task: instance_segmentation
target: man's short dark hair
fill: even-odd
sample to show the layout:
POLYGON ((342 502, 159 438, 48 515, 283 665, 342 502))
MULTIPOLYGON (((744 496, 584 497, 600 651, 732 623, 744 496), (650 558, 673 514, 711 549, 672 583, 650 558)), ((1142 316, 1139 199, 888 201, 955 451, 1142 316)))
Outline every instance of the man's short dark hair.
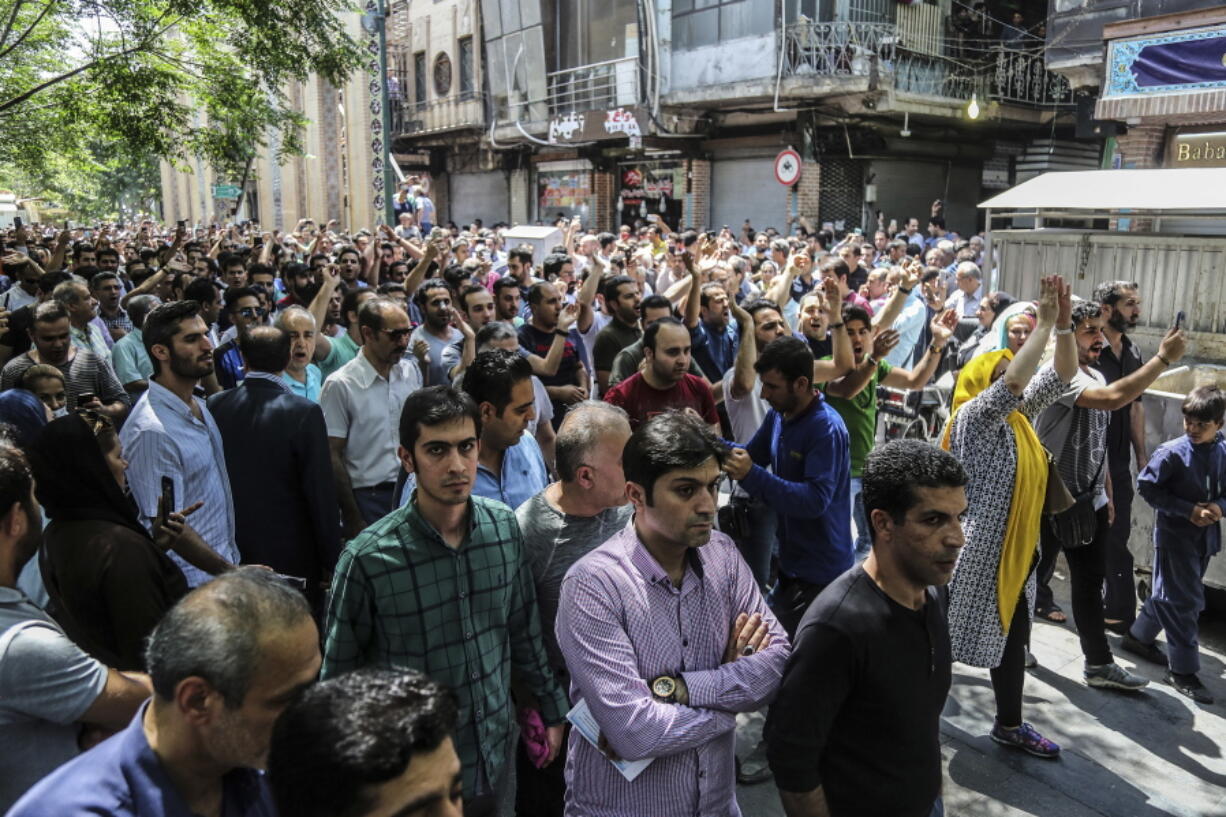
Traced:
POLYGON ((104 247, 96 250, 96 258, 99 262, 104 258, 113 258, 117 260, 121 257, 119 253, 114 247, 104 247))
POLYGON ((684 324, 676 318, 671 316, 667 316, 656 321, 646 328, 643 334, 642 341, 642 345, 644 349, 650 349, 656 353, 656 340, 659 333, 664 326, 676 326, 684 328, 684 324))
POLYGON ((823 274, 829 272, 837 279, 846 279, 850 273, 850 269, 846 263, 840 258, 836 257, 828 260, 820 266, 823 274))
POLYGON ((280 580, 271 571, 254 567, 241 567, 217 577, 186 595, 167 612, 149 637, 145 651, 146 663, 155 694, 164 701, 173 700, 176 686, 185 679, 193 676, 202 678, 221 694, 227 708, 234 709, 242 704, 261 658, 261 636, 270 629, 288 630, 302 622, 311 621, 311 612, 305 596, 280 580))
POLYGON ((645 298, 640 302, 639 311, 640 319, 645 326, 646 324, 646 315, 648 310, 660 309, 663 308, 668 310, 671 316, 673 313, 673 307, 671 302, 665 296, 658 294, 653 294, 645 298))
POLYGON ((616 300, 618 296, 618 288, 623 285, 628 284, 638 286, 632 277, 625 275, 616 275, 606 279, 601 285, 601 291, 606 302, 611 302, 616 300))
POLYGON ((1226 395, 1215 385, 1205 385, 1193 389, 1187 396, 1181 406, 1182 414, 1189 419, 1212 423, 1222 423, 1226 412, 1226 395))
POLYGON ((777 312, 782 318, 782 311, 777 302, 764 298, 756 298, 742 305, 743 309, 756 319, 757 313, 768 309, 777 312))
POLYGON ((422 426, 434 426, 469 417, 473 422, 476 436, 480 437, 482 424, 478 406, 468 394, 451 386, 437 385, 419 389, 411 393, 403 405, 399 425, 399 444, 412 453, 417 440, 420 436, 422 426))
POLYGON ((467 299, 469 295, 480 293, 487 290, 483 286, 476 284, 468 284, 461 289, 457 298, 457 302, 459 307, 462 312, 467 313, 468 307, 467 299))
POLYGON ((842 321, 845 324, 850 321, 857 321, 861 322, 868 328, 872 329, 872 320, 867 310, 855 304, 845 304, 842 309, 841 315, 842 321))
POLYGON ((489 402, 500 416, 510 402, 512 389, 518 383, 531 378, 532 370, 528 360, 518 353, 501 349, 490 349, 477 354, 470 365, 465 371, 462 383, 463 389, 478 405, 489 402))
POLYGON ((374 788, 403 774, 415 756, 434 752, 455 729, 458 707, 453 694, 415 669, 359 669, 313 685, 287 707, 274 726, 268 760, 268 778, 278 813, 298 817, 360 817, 371 812, 374 788))
POLYGON ((936 216, 929 219, 929 225, 935 226, 941 229, 945 229, 946 223, 943 217, 936 216))
POLYGON ((533 250, 522 247, 518 247, 508 251, 508 261, 513 259, 518 260, 524 267, 531 267, 533 260, 533 250))
MULTIPOLYGON (((33 510, 32 498, 33 478, 28 461, 20 449, 10 442, 10 436, 0 440, 0 514, 6 513, 17 502, 31 517, 33 510)), ((12 426, 7 426, 6 430, 13 431, 12 426)))
POLYGON ((359 302, 364 294, 377 295, 368 288, 359 288, 355 287, 344 294, 341 305, 342 319, 347 320, 347 316, 351 313, 357 313, 359 309, 359 302))
POLYGON ((557 289, 552 283, 546 282, 538 282, 531 285, 528 294, 528 301, 530 305, 535 305, 541 302, 546 292, 551 290, 557 293, 557 289))
POLYGON ((278 374, 286 368, 290 359, 291 345, 289 334, 274 326, 256 326, 238 337, 239 346, 248 369, 261 372, 278 374))
POLYGON ((161 363, 152 352, 154 345, 162 345, 173 349, 173 339, 179 329, 179 325, 183 320, 196 317, 201 309, 199 303, 193 300, 182 300, 161 305, 149 313, 142 329, 142 342, 153 366, 155 375, 160 372, 161 363))
POLYGON ((447 294, 450 299, 452 290, 446 279, 436 277, 425 280, 419 287, 414 295, 414 300, 420 308, 424 308, 428 301, 428 294, 430 290, 439 289, 443 289, 447 294))
POLYGON ((219 292, 217 284, 210 279, 198 277, 187 285, 183 290, 183 296, 185 300, 192 300, 202 304, 213 304, 218 300, 219 292))
POLYGON ((96 250, 94 245, 83 241, 76 244, 73 249, 73 257, 74 261, 79 260, 82 255, 87 252, 96 254, 96 250))
POLYGON ((563 253, 551 253, 544 258, 542 265, 542 273, 547 280, 551 280, 560 275, 564 266, 569 263, 572 263, 571 257, 563 253))
POLYGON ((502 289, 513 288, 518 291, 520 287, 519 283, 516 279, 509 277, 504 277, 496 280, 494 284, 493 290, 495 298, 497 298, 502 289))
POLYGON ((377 296, 362 303, 358 310, 358 320, 359 328, 364 327, 377 331, 384 327, 386 313, 394 309, 404 312, 404 307, 390 298, 377 296))
POLYGON ((356 246, 348 245, 339 249, 336 254, 337 261, 339 262, 342 257, 347 254, 353 254, 357 256, 360 263, 362 259, 361 251, 358 250, 356 246))
POLYGON ((811 383, 813 378, 814 358, 808 343, 796 337, 786 336, 773 340, 764 347, 754 366, 755 372, 762 374, 772 371, 778 371, 790 384, 803 377, 811 383))
POLYGON ((1071 315, 1073 329, 1078 328, 1083 322, 1087 320, 1101 317, 1102 311, 1102 305, 1096 301, 1091 300, 1089 301, 1079 301, 1074 304, 1071 315))
MULTIPOLYGON (((915 487, 938 488, 966 486, 968 478, 962 466, 952 454, 929 443, 916 440, 896 440, 875 448, 866 459, 862 476, 862 493, 866 518, 870 518, 873 511, 879 509, 884 511, 898 524, 902 524, 908 511, 918 503, 915 487)), ((870 523, 870 531, 875 539, 875 530, 870 523)))
POLYGON ((142 329, 144 322, 151 311, 161 305, 161 301, 155 296, 151 294, 141 294, 130 298, 126 309, 130 320, 136 329, 142 329))
MULTIPOLYGON (((231 252, 223 252, 218 257, 217 262, 221 270, 225 271, 233 266, 244 267, 244 259, 238 254, 231 252)), ((270 269, 267 265, 258 265, 270 269)), ((251 269, 254 273, 255 266, 251 269)))
POLYGON ((626 479, 643 487, 647 504, 653 504, 653 492, 656 480, 669 471, 694 469, 713 457, 722 465, 728 451, 702 421, 678 411, 671 411, 651 417, 633 433, 623 452, 623 465, 626 479))
POLYGON ((225 291, 224 298, 226 313, 233 313, 238 309, 238 305, 241 299, 245 297, 251 297, 259 300, 259 296, 255 289, 247 286, 241 287, 228 287, 225 291))
POLYGON ((1092 293, 1092 300, 1108 306, 1113 306, 1123 295, 1122 290, 1130 289, 1135 291, 1139 288, 1137 282, 1120 280, 1099 283, 1092 293))

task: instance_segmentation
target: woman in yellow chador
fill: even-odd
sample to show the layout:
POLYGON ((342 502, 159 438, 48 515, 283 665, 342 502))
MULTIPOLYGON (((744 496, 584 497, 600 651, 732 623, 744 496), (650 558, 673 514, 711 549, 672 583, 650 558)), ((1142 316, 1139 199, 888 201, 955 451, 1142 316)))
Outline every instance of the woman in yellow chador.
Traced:
POLYGON ((957 383, 951 417, 942 442, 962 463, 968 474, 968 513, 964 526, 966 542, 950 584, 949 622, 954 659, 973 666, 990 668, 998 708, 992 739, 1044 757, 1054 757, 1060 749, 1021 720, 1025 649, 1028 641, 1035 583, 1033 573, 1048 472, 1046 454, 1030 422, 1059 398, 1077 370, 1076 346, 1071 333, 1071 295, 1059 276, 1043 279, 1037 326, 1015 356, 1008 348, 981 354, 964 366, 957 383), (1053 329, 1059 329, 1055 362, 1034 376, 1053 329))

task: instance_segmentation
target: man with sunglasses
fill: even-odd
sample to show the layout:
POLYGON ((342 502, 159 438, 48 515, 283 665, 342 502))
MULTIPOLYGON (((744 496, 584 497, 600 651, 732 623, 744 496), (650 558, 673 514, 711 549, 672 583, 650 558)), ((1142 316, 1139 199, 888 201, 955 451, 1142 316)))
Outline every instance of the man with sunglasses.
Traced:
POLYGON ((225 290, 224 297, 227 312, 236 331, 235 336, 218 346, 214 352, 215 370, 218 381, 224 390, 233 388, 245 379, 245 365, 239 343, 239 337, 253 327, 267 324, 267 310, 262 306, 258 293, 249 287, 230 287, 225 290))
POLYGON ((392 510, 395 482, 401 470, 397 454, 398 426, 401 408, 409 395, 424 386, 425 376, 421 357, 406 356, 412 330, 405 308, 386 298, 377 297, 364 302, 356 312, 363 345, 357 355, 325 380, 320 399, 327 425, 333 473, 343 517, 345 539, 351 539, 392 510))

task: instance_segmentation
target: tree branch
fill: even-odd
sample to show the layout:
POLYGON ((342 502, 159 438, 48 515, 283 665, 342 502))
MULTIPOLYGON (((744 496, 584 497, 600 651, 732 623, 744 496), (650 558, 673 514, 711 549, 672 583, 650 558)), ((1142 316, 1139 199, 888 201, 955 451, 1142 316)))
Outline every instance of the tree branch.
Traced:
POLYGON ((0 36, 0 46, 6 43, 20 9, 24 4, 24 0, 15 0, 12 12, 6 24, 3 32, 0 36))
MULTIPOLYGON (((11 45, 0 52, 0 59, 2 59, 21 45, 23 41, 27 38, 55 5, 54 0, 50 0, 39 15, 31 24, 11 45)), ((10 19, 9 26, 6 30, 3 38, 0 38, 0 45, 6 40, 13 21, 14 20, 10 19)), ((20 0, 14 8, 14 18, 16 15, 16 10, 21 4, 20 0)))

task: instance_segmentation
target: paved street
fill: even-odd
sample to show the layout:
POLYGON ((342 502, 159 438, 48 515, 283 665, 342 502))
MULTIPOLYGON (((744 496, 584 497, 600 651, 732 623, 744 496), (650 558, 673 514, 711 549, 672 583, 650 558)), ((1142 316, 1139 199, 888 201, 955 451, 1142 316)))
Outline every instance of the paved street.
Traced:
MULTIPOLYGON (((997 746, 987 736, 995 708, 987 671, 954 664, 954 685, 942 721, 946 813, 952 817, 1161 817, 1222 817, 1226 812, 1226 621, 1219 619, 1203 623, 1202 678, 1218 700, 1212 707, 1201 707, 1163 683, 1159 667, 1134 663, 1127 654, 1117 651, 1117 661, 1151 679, 1150 688, 1138 695, 1089 689, 1081 680, 1082 658, 1073 626, 1036 623, 1031 645, 1040 665, 1029 672, 1025 690, 1025 718, 1063 747, 1062 759, 1046 761, 997 746)), ((740 788, 738 798, 746 817, 773 817, 783 813, 772 783, 740 788)), ((1063 561, 1055 592, 1064 610, 1070 611, 1063 561)), ((1114 649, 1120 639, 1110 636, 1114 649)))

